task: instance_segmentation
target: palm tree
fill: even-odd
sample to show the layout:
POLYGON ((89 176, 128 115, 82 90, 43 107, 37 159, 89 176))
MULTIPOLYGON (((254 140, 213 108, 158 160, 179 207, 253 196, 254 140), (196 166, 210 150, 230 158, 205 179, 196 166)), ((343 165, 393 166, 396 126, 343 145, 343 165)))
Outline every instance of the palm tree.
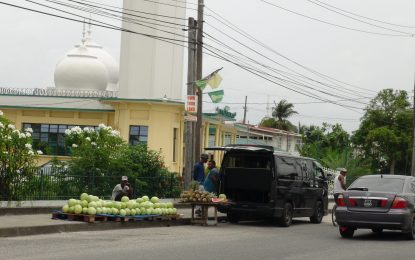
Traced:
POLYGON ((294 105, 292 103, 288 103, 287 100, 283 99, 277 104, 274 100, 275 107, 273 108, 272 115, 276 120, 276 127, 285 130, 295 130, 295 126, 292 125, 287 119, 294 114, 295 114, 299 113, 293 109, 294 105))

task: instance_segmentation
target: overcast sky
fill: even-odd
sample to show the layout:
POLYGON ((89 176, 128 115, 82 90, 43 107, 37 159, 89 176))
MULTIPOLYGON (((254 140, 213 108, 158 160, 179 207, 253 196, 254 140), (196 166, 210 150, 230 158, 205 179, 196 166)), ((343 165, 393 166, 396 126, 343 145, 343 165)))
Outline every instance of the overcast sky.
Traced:
MULTIPOLYGON (((259 0, 206 0, 206 17, 205 32, 247 56, 267 66, 287 72, 287 68, 279 67, 276 62, 290 69, 314 80, 314 86, 307 82, 307 88, 290 85, 297 93, 258 77, 234 65, 208 56, 204 58, 204 75, 223 66, 221 73, 223 80, 220 88, 226 92, 221 106, 228 105, 233 112, 237 112, 237 119, 242 119, 244 98, 248 95, 248 107, 247 118, 249 123, 256 124, 267 114, 267 101, 272 108, 274 100, 286 99, 295 105, 295 109, 299 114, 290 119, 295 124, 341 123, 350 132, 357 129, 359 121, 364 112, 360 109, 347 109, 342 106, 364 107, 369 99, 358 99, 362 103, 348 102, 338 102, 344 105, 313 103, 318 100, 299 94, 307 92, 325 99, 335 100, 373 96, 380 90, 386 88, 402 89, 408 91, 411 97, 414 82, 415 60, 415 42, 413 37, 384 36, 348 30, 308 19, 283 10, 259 0), (332 82, 311 73, 254 43, 217 21, 219 17, 209 10, 214 11, 267 46, 304 66, 341 81, 349 83, 353 86, 332 82), (214 27, 222 31, 256 51, 253 52, 238 44, 219 32, 214 27), (338 97, 326 96, 322 92, 330 93, 338 97), (326 86, 319 85, 316 81, 324 82, 326 86)), ((24 87, 29 88, 53 86, 53 74, 56 64, 68 50, 81 41, 82 24, 30 12, 0 4, 0 26, 1 30, 0 51, 0 87, 24 87)), ((410 0, 397 0, 393 1, 379 0, 319 0, 339 8, 367 17, 400 25, 415 26, 415 2, 410 0)), ((386 34, 404 34, 379 28, 350 19, 322 8, 305 0, 268 0, 266 1, 298 13, 335 24, 360 30, 386 34)), ((107 49, 115 58, 119 60, 120 46, 120 32, 99 28, 93 28, 93 38, 107 49)), ((364 21, 372 23, 398 31, 415 33, 415 29, 388 25, 369 20, 364 21)), ((23 0, 9 0, 4 2, 33 8, 36 6, 23 0)), ((98 2, 121 6, 122 0, 107 0, 98 2)), ((205 103, 205 112, 214 111, 215 105, 205 103)), ((188 8, 195 8, 196 0, 188 1, 188 8)), ((164 3, 177 4, 174 0, 158 0, 164 3)), ((214 45, 222 50, 230 52, 225 46, 214 45)), ((188 10, 188 15, 195 16, 193 10, 188 10)), ((115 25, 120 25, 115 21, 105 20, 115 25)), ((45 1, 35 1, 39 3, 51 4, 45 1)), ((205 43, 214 44, 207 38, 205 43)))

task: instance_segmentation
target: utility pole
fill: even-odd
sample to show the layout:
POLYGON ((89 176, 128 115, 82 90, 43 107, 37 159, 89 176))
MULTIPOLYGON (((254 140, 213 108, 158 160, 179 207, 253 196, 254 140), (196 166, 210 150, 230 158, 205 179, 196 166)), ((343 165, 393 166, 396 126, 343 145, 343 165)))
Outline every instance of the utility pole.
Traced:
MULTIPOLYGON (((196 74, 196 80, 201 80, 203 76, 202 77, 203 70, 202 72, 203 66, 202 68, 203 62, 203 32, 204 0, 198 0, 198 6, 197 29, 197 58, 196 67, 197 65, 196 74)), ((202 101, 203 103, 202 96, 202 89, 198 88, 197 91, 197 96, 198 100, 197 107, 197 120, 195 130, 195 158, 197 161, 200 157, 202 147, 201 143, 202 129, 202 101)))
POLYGON ((245 98, 244 111, 243 124, 247 123, 246 122, 246 118, 247 108, 247 95, 245 98))
POLYGON ((414 91, 413 96, 414 94, 413 101, 413 134, 412 151, 412 157, 411 174, 413 176, 415 176, 415 81, 414 83, 414 91))
MULTIPOLYGON (((187 86, 187 95, 195 95, 195 90, 194 86, 196 70, 196 22, 193 17, 189 17, 188 22, 188 63, 187 86)), ((195 150, 194 137, 193 139, 195 123, 191 121, 187 121, 185 124, 185 154, 184 183, 184 187, 187 191, 192 178, 192 167, 196 160, 194 154, 195 150)))

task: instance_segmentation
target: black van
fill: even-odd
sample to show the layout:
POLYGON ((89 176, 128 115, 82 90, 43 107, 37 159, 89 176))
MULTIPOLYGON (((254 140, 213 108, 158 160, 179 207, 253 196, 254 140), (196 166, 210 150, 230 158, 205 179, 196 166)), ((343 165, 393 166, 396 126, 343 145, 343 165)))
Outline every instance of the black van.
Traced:
POLYGON ((226 194, 230 203, 218 209, 223 213, 227 213, 229 221, 235 223, 242 219, 255 218, 276 218, 282 226, 290 226, 293 217, 310 217, 311 223, 321 223, 323 216, 327 214, 328 200, 327 181, 321 166, 312 158, 301 157, 275 152, 271 146, 254 146, 233 145, 225 147, 208 149, 213 150, 224 150, 225 154, 220 168, 221 178, 219 192, 226 194))

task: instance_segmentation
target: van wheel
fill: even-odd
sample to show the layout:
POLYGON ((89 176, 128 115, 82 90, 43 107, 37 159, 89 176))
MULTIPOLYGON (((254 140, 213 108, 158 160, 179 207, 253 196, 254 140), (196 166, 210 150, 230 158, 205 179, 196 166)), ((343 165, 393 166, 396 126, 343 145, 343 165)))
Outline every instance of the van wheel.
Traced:
POLYGON ((291 225, 293 216, 293 208, 291 204, 292 203, 285 203, 282 216, 281 216, 279 220, 279 224, 284 227, 288 227, 291 225))
POLYGON ((321 223, 324 215, 324 210, 323 203, 321 201, 317 201, 315 210, 313 216, 310 217, 311 224, 312 223, 318 224, 321 223))
POLYGON ((339 231, 341 236, 344 238, 352 238, 354 234, 355 229, 351 228, 352 227, 347 227, 341 226, 340 228, 339 226, 339 231))
POLYGON ((236 224, 237 222, 238 224, 239 218, 236 214, 230 213, 229 214, 228 212, 227 217, 228 222, 236 224))

